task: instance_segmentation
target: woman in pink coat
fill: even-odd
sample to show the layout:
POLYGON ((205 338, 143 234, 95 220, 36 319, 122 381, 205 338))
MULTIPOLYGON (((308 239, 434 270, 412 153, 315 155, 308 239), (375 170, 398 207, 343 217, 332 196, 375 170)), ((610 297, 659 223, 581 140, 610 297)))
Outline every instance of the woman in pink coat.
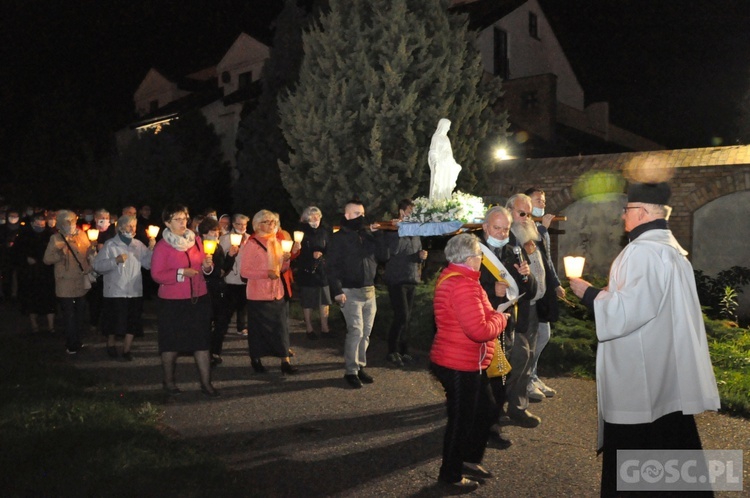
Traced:
POLYGON ((261 362, 262 356, 274 356, 281 359, 281 371, 285 374, 296 374, 299 370, 290 364, 289 354, 288 302, 284 297, 284 285, 282 273, 289 269, 291 253, 282 251, 281 244, 277 237, 278 219, 272 211, 262 210, 254 215, 252 222, 254 234, 241 250, 241 276, 247 279, 248 319, 248 347, 252 367, 256 373, 265 373, 266 369, 261 362))
POLYGON ((495 340, 503 331, 507 322, 507 317, 493 309, 479 282, 482 254, 477 237, 470 234, 461 234, 452 238, 445 247, 445 256, 450 264, 440 275, 435 290, 434 309, 437 332, 430 352, 431 370, 445 388, 448 417, 443 447, 443 459, 439 475, 441 482, 464 488, 478 487, 477 481, 462 476, 464 472, 477 477, 488 478, 492 476, 481 464, 493 420, 491 392, 486 371, 493 357, 495 340))
POLYGON ((216 397, 220 393, 211 385, 210 354, 211 306, 204 275, 213 272, 213 257, 205 255, 202 242, 187 226, 189 213, 183 205, 173 205, 165 207, 162 216, 165 227, 162 240, 157 243, 152 257, 151 274, 154 281, 159 284, 158 342, 164 374, 163 386, 166 392, 172 395, 180 394, 181 390, 175 385, 175 367, 178 354, 182 352, 193 353, 200 374, 201 392, 210 397, 216 397))

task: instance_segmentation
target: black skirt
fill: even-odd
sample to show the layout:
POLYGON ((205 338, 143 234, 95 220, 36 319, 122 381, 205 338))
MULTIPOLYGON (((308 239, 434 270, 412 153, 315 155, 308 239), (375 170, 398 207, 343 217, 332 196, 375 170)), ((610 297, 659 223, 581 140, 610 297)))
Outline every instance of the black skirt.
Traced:
POLYGON ((105 297, 103 300, 101 320, 101 326, 102 334, 106 336, 110 335, 123 336, 130 333, 136 337, 143 337, 143 323, 142 319, 143 301, 143 297, 123 298, 109 298, 105 297))
POLYGON ((211 314, 211 307, 209 295, 200 296, 194 303, 192 299, 184 299, 176 300, 159 298, 158 319, 158 338, 159 352, 189 352, 209 350, 210 346, 211 314))
POLYGON ((282 358, 289 356, 288 304, 286 300, 281 299, 274 301, 248 301, 247 307, 248 311, 248 347, 251 358, 260 358, 266 356, 272 356, 282 358))

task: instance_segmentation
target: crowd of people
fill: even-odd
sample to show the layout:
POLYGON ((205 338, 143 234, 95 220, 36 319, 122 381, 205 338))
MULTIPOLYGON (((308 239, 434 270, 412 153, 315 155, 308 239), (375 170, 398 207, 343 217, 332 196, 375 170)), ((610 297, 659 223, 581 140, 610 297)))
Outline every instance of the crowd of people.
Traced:
MULTIPOLYGON (((246 336, 251 369, 259 376, 269 371, 262 359, 276 357, 283 375, 298 374, 289 342, 289 300, 298 291, 308 341, 334 336, 328 324, 329 306, 339 305, 346 325, 343 384, 357 390, 376 381, 367 368, 367 351, 377 309, 375 286, 378 266, 382 264, 394 317, 388 332, 387 363, 398 369, 414 361, 409 349, 409 328, 415 292, 427 254, 418 236, 403 237, 366 220, 364 203, 354 198, 346 203, 336 231, 322 225, 323 213, 313 205, 305 209, 293 235, 281 228, 278 214, 264 208, 251 217, 240 213, 218 216, 214 209, 193 216, 182 204, 166 206, 158 223, 150 218, 150 208, 126 206, 115 223, 106 209, 81 211, 6 210, 1 224, 3 297, 16 297, 34 332, 61 324, 68 354, 80 352, 88 308, 89 323, 106 337, 108 356, 131 361, 133 339, 143 335, 143 298, 157 294, 158 346, 163 368, 163 389, 170 395, 180 395, 174 370, 179 354, 193 354, 203 394, 212 398, 221 395, 211 382, 212 367, 222 363, 222 347, 232 316, 236 316, 237 333, 246 336)), ((502 450, 512 444, 502 429, 508 423, 532 429, 543 421, 529 410, 529 400, 540 401, 557 393, 537 376, 537 366, 558 315, 558 300, 566 296, 553 263, 549 231, 553 216, 545 212, 545 191, 532 188, 487 211, 478 234, 462 233, 449 238, 444 253, 447 264, 437 279, 433 303, 436 331, 429 355, 429 369, 445 390, 448 419, 438 480, 454 487, 473 488, 494 475, 481 465, 488 442, 493 438, 502 450)), ((616 450, 627 448, 701 448, 692 414, 718 409, 719 401, 691 267, 668 228, 669 187, 660 185, 632 185, 622 217, 631 242, 614 263, 609 288, 597 289, 582 279, 570 278, 572 291, 595 312, 600 351, 597 363, 601 449, 604 453, 602 496, 616 496, 616 450)), ((400 200, 394 226, 411 213, 413 202, 400 200)))

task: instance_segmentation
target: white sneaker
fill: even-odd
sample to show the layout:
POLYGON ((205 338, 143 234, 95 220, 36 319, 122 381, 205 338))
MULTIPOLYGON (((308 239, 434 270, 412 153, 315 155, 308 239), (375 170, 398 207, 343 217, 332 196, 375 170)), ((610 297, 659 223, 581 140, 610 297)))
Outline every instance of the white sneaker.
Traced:
POLYGON ((545 384, 539 379, 536 379, 533 384, 539 391, 543 393, 545 397, 553 397, 556 393, 556 391, 545 384))
POLYGON ((533 400, 540 401, 544 400, 546 396, 541 390, 534 385, 530 384, 527 390, 527 394, 528 398, 533 400))

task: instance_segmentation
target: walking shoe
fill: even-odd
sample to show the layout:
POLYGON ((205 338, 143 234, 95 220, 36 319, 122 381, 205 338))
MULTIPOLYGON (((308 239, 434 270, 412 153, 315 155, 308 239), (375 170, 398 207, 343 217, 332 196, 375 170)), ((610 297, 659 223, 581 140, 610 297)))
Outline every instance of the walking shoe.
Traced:
POLYGON ((541 422, 541 418, 533 414, 527 410, 516 413, 509 413, 510 418, 514 424, 526 428, 534 428, 538 426, 541 422))
POLYGON ((395 367, 400 368, 404 366, 404 364, 401 357, 398 353, 391 353, 387 355, 386 360, 390 363, 395 367))
POLYGON ((123 352, 122 355, 122 359, 129 362, 129 361, 133 361, 133 359, 134 359, 132 354, 129 350, 128 352, 123 352))
POLYGON ((117 356, 117 350, 115 346, 107 346, 107 355, 111 358, 116 358, 117 356))
POLYGON ((286 361, 285 361, 280 364, 281 372, 284 374, 290 375, 294 375, 298 373, 299 369, 291 364, 290 362, 286 361))
POLYGON ((221 396, 220 392, 217 390, 212 386, 207 386, 201 385, 201 392, 206 396, 211 398, 215 398, 221 396))
POLYGON ((539 388, 534 385, 530 383, 527 389, 527 395, 530 400, 537 401, 541 401, 545 399, 545 395, 539 388))
POLYGON ((478 477, 485 478, 492 478, 493 474, 487 470, 480 464, 468 462, 463 462, 463 471, 468 474, 478 477))
POLYGON ((534 386, 546 396, 544 397, 552 397, 556 394, 556 390, 548 386, 543 382, 539 379, 535 379, 533 382, 534 386))
POLYGON ((500 449, 505 449, 509 448, 512 444, 511 439, 504 433, 501 425, 497 424, 493 424, 490 429, 490 440, 495 442, 497 447, 500 449))
POLYGON ((256 373, 266 373, 267 369, 262 364, 261 360, 259 359, 252 359, 251 357, 251 365, 253 369, 256 373))
POLYGON ((400 355, 402 362, 406 365, 410 364, 414 362, 414 357, 411 355, 407 353, 402 353, 400 355))
POLYGON ((310 340, 316 340, 318 339, 318 335, 313 331, 310 331, 306 332, 306 337, 310 340))
POLYGON ((463 477, 458 481, 454 482, 450 482, 442 481, 441 482, 449 486, 466 489, 474 489, 479 486, 479 482, 463 477))
POLYGON ((169 384, 163 383, 163 389, 167 394, 172 395, 177 395, 182 394, 182 391, 175 385, 171 386, 167 385, 169 384))
POLYGON ((74 348, 66 348, 66 353, 69 355, 74 355, 78 353, 78 350, 74 348))
POLYGON ((352 374, 345 374, 344 377, 345 381, 349 384, 349 386, 355 389, 359 389, 362 388, 362 383, 359 378, 358 375, 352 374))
POLYGON ((366 373, 364 369, 365 368, 360 368, 359 372, 358 372, 357 376, 362 383, 368 384, 372 384, 374 381, 373 377, 366 373))

